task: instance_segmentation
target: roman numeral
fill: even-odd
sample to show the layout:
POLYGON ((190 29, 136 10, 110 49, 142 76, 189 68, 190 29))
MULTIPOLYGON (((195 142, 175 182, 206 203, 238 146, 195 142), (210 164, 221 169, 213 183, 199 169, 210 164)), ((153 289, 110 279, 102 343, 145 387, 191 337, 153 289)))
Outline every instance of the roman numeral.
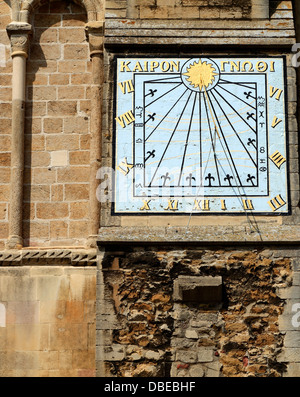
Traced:
POLYGON ((127 158, 126 158, 117 166, 117 170, 121 171, 124 175, 127 175, 134 166, 133 164, 128 164, 127 162, 127 158))
POLYGON ((254 208, 252 202, 252 200, 246 199, 242 199, 243 203, 243 208, 246 210, 253 210, 254 208))
POLYGON ((178 209, 178 200, 170 200, 168 201, 168 205, 165 209, 165 211, 169 210, 173 211, 177 211, 178 209))
POLYGON ((146 210, 150 210, 149 203, 151 200, 143 200, 144 205, 140 208, 140 211, 146 210))
POLYGON ((119 123, 122 128, 125 128, 127 124, 128 125, 129 125, 135 121, 135 118, 132 111, 131 110, 127 112, 118 117, 115 118, 118 123, 119 123))
POLYGON ((224 212, 225 211, 227 210, 226 203, 224 199, 222 199, 221 202, 221 208, 224 212))
POLYGON ((277 196, 269 201, 268 202, 268 203, 274 212, 275 211, 277 210, 286 204, 286 202, 282 199, 281 195, 277 195, 277 196))
POLYGON ((210 211, 210 206, 209 208, 210 201, 208 200, 203 200, 202 203, 202 210, 206 211, 210 211))
POLYGON ((275 128, 281 121, 282 123, 282 119, 278 119, 277 116, 274 116, 274 118, 272 124, 272 128, 275 128))
POLYGON ((120 82, 118 84, 123 94, 130 93, 134 91, 133 81, 131 80, 126 80, 128 81, 120 82))
POLYGON ((271 156, 270 157, 270 158, 277 167, 278 168, 280 169, 281 165, 286 162, 286 158, 285 158, 281 155, 279 151, 277 151, 271 156))
POLYGON ((272 86, 270 88, 270 95, 271 99, 277 92, 276 98, 275 96, 276 100, 279 100, 281 95, 283 91, 282 89, 276 88, 272 86))
POLYGON ((194 202, 194 206, 193 210, 198 210, 208 211, 210 210, 209 203, 210 205, 210 201, 208 200, 195 200, 194 202), (202 205, 201 206, 200 208, 200 201, 202 205))

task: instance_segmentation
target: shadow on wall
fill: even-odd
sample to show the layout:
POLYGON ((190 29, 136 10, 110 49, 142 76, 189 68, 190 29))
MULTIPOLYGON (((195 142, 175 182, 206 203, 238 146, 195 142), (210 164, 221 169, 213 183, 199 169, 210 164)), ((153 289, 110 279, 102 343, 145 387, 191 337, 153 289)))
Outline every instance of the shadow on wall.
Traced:
POLYGON ((276 11, 279 5, 282 1, 271 1, 269 2, 270 6, 270 16, 271 18, 276 11))
MULTIPOLYGON (((32 201, 37 187, 32 186, 32 176, 34 167, 39 167, 49 184, 54 178, 53 171, 50 166, 49 154, 44 152, 42 132, 46 133, 51 132, 60 133, 64 131, 51 123, 49 101, 51 101, 51 115, 55 118, 60 105, 53 86, 51 78, 57 77, 61 79, 58 83, 62 86, 68 84, 70 70, 60 70, 60 62, 65 63, 65 51, 64 46, 68 41, 64 32, 70 26, 74 28, 86 22, 86 13, 84 9, 70 0, 48 2, 41 6, 32 14, 30 22, 33 27, 33 34, 31 41, 27 66, 27 81, 25 127, 25 154, 24 193, 24 216, 23 229, 25 246, 29 245, 33 230, 32 224, 33 210, 32 201)), ((73 63, 78 62, 75 58, 73 63)))

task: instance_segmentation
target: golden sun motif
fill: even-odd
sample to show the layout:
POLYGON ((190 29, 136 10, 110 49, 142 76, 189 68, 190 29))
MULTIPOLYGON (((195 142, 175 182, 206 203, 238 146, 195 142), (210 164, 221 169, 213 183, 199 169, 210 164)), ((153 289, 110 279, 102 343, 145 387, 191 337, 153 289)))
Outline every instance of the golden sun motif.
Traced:
POLYGON ((210 85, 214 82, 215 78, 218 74, 216 70, 212 64, 206 62, 206 61, 202 62, 200 59, 199 62, 195 62, 187 68, 187 72, 182 75, 187 76, 188 76, 187 82, 188 82, 195 87, 193 88, 198 88, 199 86, 200 91, 207 88, 210 85))

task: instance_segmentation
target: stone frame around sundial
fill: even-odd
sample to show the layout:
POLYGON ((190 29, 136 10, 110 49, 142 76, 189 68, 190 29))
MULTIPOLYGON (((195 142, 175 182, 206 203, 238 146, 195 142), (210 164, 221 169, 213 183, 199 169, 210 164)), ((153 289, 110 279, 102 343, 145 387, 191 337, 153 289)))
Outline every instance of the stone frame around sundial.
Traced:
MULTIPOLYGON (((108 195, 101 204, 101 212, 100 239, 109 240, 116 238, 110 234, 120 231, 123 240, 138 240, 140 232, 157 230, 157 239, 165 239, 165 233, 171 227, 178 227, 177 240, 179 231, 192 228, 197 231, 193 238, 205 236, 207 228, 213 229, 210 239, 215 239, 216 234, 224 235, 224 229, 244 230, 238 238, 247 239, 249 231, 256 240, 261 240, 260 231, 264 229, 270 239, 274 239, 275 234, 273 230, 281 230, 286 237, 283 225, 296 224, 298 217, 297 207, 295 199, 297 187, 291 174, 299 162, 294 153, 295 130, 289 131, 293 117, 290 113, 291 101, 296 101, 291 94, 291 76, 293 71, 290 58, 284 51, 280 54, 276 51, 264 52, 258 55, 241 54, 236 51, 227 51, 178 54, 172 52, 163 52, 155 50, 151 53, 140 50, 132 53, 109 49, 104 54, 105 73, 104 96, 104 110, 103 139, 103 157, 102 162, 104 169, 112 170, 110 175, 98 175, 108 195), (261 128, 260 132, 269 138, 270 131, 279 131, 282 146, 276 148, 277 138, 269 146, 264 158, 257 152, 258 158, 266 162, 283 182, 277 183, 270 189, 269 182, 270 172, 265 180, 265 191, 256 197, 249 194, 240 195, 233 207, 239 205, 238 211, 230 207, 230 199, 220 194, 213 197, 207 194, 197 199, 191 195, 190 206, 186 211, 172 191, 161 199, 158 211, 152 211, 154 201, 149 201, 148 196, 140 197, 133 209, 125 205, 125 211, 118 211, 115 193, 115 177, 125 178, 132 173, 136 177, 142 170, 134 165, 144 162, 143 154, 154 150, 147 149, 137 160, 126 152, 128 148, 138 156, 133 145, 134 134, 140 131, 144 134, 143 128, 138 125, 138 109, 133 108, 139 98, 135 91, 134 85, 154 90, 158 88, 148 88, 146 84, 153 80, 146 80, 150 74, 151 62, 159 62, 152 65, 158 73, 171 76, 171 70, 178 74, 177 61, 181 61, 180 72, 183 64, 189 62, 188 67, 201 59, 216 63, 221 72, 236 75, 258 76, 260 85, 259 92, 265 92, 266 103, 265 110, 272 100, 272 110, 266 114, 267 128, 261 128), (117 146, 117 129, 130 144, 117 146), (271 70, 280 70, 280 78, 270 79, 271 70), (122 76, 118 73, 117 60, 124 62, 122 76), (264 208, 257 205, 264 198, 264 208), (125 149, 116 157, 120 147, 125 149), (118 98, 123 98, 119 108, 118 98), (266 79, 266 86, 260 83, 266 79), (273 236, 268 235, 271 229, 273 236)), ((208 86, 201 95, 194 86, 188 106, 191 110, 196 96, 207 96, 211 98, 216 86, 221 93, 217 83, 210 91, 208 86)), ((237 238, 235 232, 231 233, 228 239, 237 238)), ((211 131, 215 125, 211 117, 211 131)), ((216 123, 219 133, 221 136, 220 125, 216 123)), ((229 101, 228 107, 233 106, 233 101, 229 101)), ((212 109, 207 106, 207 111, 211 114, 212 109)), ((159 113, 153 110, 148 118, 155 113, 159 113)), ((167 102, 172 100, 168 94, 167 102)), ((262 185, 254 188, 263 189, 262 185)), ((147 117, 145 112, 142 121, 147 117)), ((133 188, 128 192, 133 193, 133 188)))

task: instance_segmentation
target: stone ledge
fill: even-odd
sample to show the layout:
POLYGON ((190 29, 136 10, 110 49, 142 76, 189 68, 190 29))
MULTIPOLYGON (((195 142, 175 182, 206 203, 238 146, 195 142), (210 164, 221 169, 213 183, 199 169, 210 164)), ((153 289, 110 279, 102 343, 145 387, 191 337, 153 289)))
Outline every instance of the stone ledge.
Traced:
POLYGON ((39 250, 35 249, 24 249, 22 250, 14 250, 0 251, 0 266, 16 265, 37 264, 43 264, 47 265, 52 264, 57 264, 58 261, 63 263, 64 265, 83 266, 97 266, 97 250, 61 249, 43 249, 39 250))
POLYGON ((300 244, 300 228, 296 225, 271 225, 267 226, 259 226, 259 232, 251 230, 246 226, 200 226, 187 228, 182 227, 102 227, 99 231, 97 240, 99 247, 103 246, 127 244, 148 244, 155 243, 170 244, 174 243, 179 244, 195 244, 214 243, 218 244, 223 243, 239 243, 281 244, 300 244))
POLYGON ((205 277, 179 276, 174 282, 174 297, 173 295, 175 301, 189 302, 208 303, 218 303, 222 301, 222 279, 220 276, 216 277, 209 276, 205 277))
POLYGON ((122 19, 106 21, 105 40, 105 45, 142 45, 146 44, 159 45, 176 45, 180 44, 193 45, 239 45, 244 44, 249 45, 249 41, 253 45, 290 46, 296 42, 294 24, 292 19, 283 19, 263 19, 247 21, 248 20, 179 20, 181 19, 140 20, 122 19))

